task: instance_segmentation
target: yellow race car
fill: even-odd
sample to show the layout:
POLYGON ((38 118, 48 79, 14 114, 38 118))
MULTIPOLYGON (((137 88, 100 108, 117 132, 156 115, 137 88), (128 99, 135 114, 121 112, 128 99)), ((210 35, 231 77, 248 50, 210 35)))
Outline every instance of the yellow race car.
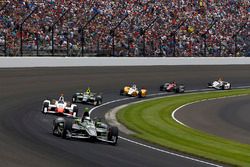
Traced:
POLYGON ((131 86, 126 86, 122 89, 120 91, 120 95, 121 95, 125 96, 123 95, 134 97, 138 97, 136 96, 141 97, 146 97, 147 93, 147 90, 143 88, 139 90, 136 86, 137 85, 133 85, 131 86))

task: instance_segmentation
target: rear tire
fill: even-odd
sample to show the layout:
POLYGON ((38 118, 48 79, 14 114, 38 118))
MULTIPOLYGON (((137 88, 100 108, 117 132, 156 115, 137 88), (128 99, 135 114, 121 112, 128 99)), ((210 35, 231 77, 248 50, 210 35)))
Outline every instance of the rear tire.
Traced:
POLYGON ((102 104, 102 100, 101 99, 97 99, 94 101, 94 105, 97 106, 101 105, 102 104))
POLYGON ((95 100, 93 103, 94 106, 98 106, 98 100, 95 100))
POLYGON ((178 87, 177 86, 174 90, 175 93, 180 93, 180 88, 178 87))

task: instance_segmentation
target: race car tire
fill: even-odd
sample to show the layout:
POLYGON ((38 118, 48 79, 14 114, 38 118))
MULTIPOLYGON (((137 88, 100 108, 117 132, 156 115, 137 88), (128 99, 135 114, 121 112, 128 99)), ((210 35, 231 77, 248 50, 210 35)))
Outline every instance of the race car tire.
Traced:
POLYGON ((102 100, 100 99, 96 99, 93 104, 95 105, 93 106, 97 106, 102 104, 102 100))
POLYGON ((72 98, 72 103, 76 103, 77 97, 75 94, 72 98))
POLYGON ((98 101, 98 105, 101 105, 102 104, 102 100, 100 98, 98 101))
POLYGON ((164 91, 164 86, 162 84, 160 87, 160 91, 164 91))
POLYGON ((78 108, 79 107, 75 106, 73 108, 73 117, 77 117, 78 115, 78 108))
POLYGON ((225 85, 222 85, 221 88, 221 90, 225 90, 225 85))
POLYGON ((53 120, 53 126, 52 131, 53 135, 57 135, 56 130, 57 130, 57 126, 55 122, 55 120, 53 120))
POLYGON ((58 125, 59 123, 54 120, 53 123, 53 127, 52 131, 53 135, 58 136, 63 135, 59 132, 62 132, 62 129, 59 130, 60 127, 58 125))
POLYGON ((142 96, 142 91, 139 91, 138 96, 140 99, 142 96))
POLYGON ((118 140, 118 128, 116 127, 110 127, 108 135, 108 140, 113 142, 110 144, 115 145, 116 145, 118 140))
POLYGON ((122 88, 120 91, 120 95, 123 96, 124 94, 124 90, 122 88))
POLYGON ((178 87, 177 86, 174 90, 175 93, 180 93, 180 88, 178 87))
POLYGON ((68 133, 71 133, 73 121, 70 119, 65 119, 62 133, 62 138, 65 139, 70 139, 70 134, 68 133))
POLYGON ((48 111, 49 104, 50 103, 46 102, 43 104, 43 108, 42 113, 46 114, 48 111))

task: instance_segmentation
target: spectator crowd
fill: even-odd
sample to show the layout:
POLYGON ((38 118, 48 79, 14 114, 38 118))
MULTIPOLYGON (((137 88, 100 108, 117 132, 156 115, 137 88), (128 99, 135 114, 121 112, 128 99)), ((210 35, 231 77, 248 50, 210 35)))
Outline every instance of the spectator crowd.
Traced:
POLYGON ((22 37, 22 42, 23 50, 29 51, 36 50, 42 50, 50 53, 53 45, 56 52, 68 50, 72 54, 79 55, 82 50, 87 53, 112 53, 113 46, 115 49, 115 55, 124 56, 214 56, 250 56, 250 37, 249 24, 250 0, 190 0, 186 1, 182 0, 112 0, 104 1, 96 0, 5 0, 0 7, 0 45, 5 47, 10 52, 17 56, 20 52, 21 40, 22 37))

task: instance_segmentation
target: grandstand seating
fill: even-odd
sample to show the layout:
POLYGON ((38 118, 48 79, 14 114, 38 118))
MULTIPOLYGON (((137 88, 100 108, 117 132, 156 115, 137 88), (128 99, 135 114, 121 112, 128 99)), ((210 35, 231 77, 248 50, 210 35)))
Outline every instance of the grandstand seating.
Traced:
POLYGON ((55 54, 59 56, 67 54, 73 56, 82 56, 82 46, 84 54, 91 55, 99 54, 102 55, 109 55, 112 51, 113 37, 111 31, 124 18, 128 15, 115 31, 115 38, 114 42, 115 50, 115 55, 124 56, 208 56, 249 56, 249 16, 250 4, 249 0, 227 0, 223 1, 215 0, 192 0, 188 1, 180 0, 127 0, 105 1, 83 0, 74 1, 64 0, 2 0, 0 3, 0 26, 1 30, 0 35, 0 48, 2 51, 7 48, 6 53, 10 55, 20 55, 21 43, 22 38, 23 53, 29 55, 35 55, 39 52, 40 55, 46 55, 51 54, 53 43, 55 54), (99 15, 81 32, 81 27, 85 25, 95 14, 99 15), (21 24, 37 6, 37 10, 24 23, 21 30, 21 24), (54 37, 52 41, 52 31, 54 23, 54 37), (157 18, 157 20, 151 25, 152 21, 157 18))

